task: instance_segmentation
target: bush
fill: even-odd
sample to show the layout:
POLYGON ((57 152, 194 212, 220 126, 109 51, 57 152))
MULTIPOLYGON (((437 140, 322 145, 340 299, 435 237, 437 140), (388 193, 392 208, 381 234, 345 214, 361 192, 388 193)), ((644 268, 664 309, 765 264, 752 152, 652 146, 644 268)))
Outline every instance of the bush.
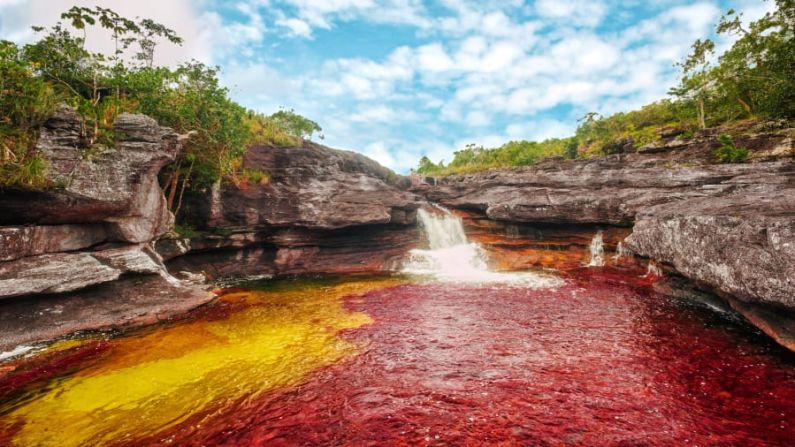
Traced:
POLYGON ((747 160, 749 153, 748 149, 744 147, 736 147, 731 136, 726 134, 721 134, 719 137, 720 146, 713 153, 720 163, 741 163, 747 160))
POLYGON ((38 130, 59 103, 71 104, 83 116, 85 125, 81 132, 88 148, 97 145, 113 146, 113 121, 120 112, 143 113, 182 134, 191 136, 175 162, 164 170, 163 180, 169 208, 178 216, 186 188, 200 190, 224 180, 236 181, 241 174, 247 181, 267 182, 267 173, 250 171, 241 173, 243 155, 250 144, 265 143, 283 146, 296 145, 321 129, 317 123, 290 110, 281 110, 267 117, 247 110, 229 98, 229 91, 219 82, 218 69, 192 60, 175 68, 153 66, 154 52, 160 40, 176 44, 183 42, 173 31, 149 19, 127 19, 106 8, 74 7, 60 16, 63 21, 48 28, 34 27, 40 39, 21 47, 9 41, 0 41, 0 185, 30 188, 51 187, 46 182, 46 163, 34 152, 38 130), (88 50, 86 29, 93 26, 102 28, 112 36, 116 49, 112 54, 93 53, 88 50))

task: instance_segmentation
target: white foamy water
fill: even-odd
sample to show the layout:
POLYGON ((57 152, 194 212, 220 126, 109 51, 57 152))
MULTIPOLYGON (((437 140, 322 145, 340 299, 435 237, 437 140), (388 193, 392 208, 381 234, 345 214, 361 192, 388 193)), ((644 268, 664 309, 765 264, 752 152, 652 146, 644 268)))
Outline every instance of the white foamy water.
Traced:
POLYGON ((604 257, 604 248, 603 235, 602 231, 598 231, 591 241, 590 248, 590 255, 591 257, 588 266, 604 266, 605 262, 604 257))
POLYGON ((500 283, 515 284, 531 287, 551 287, 562 283, 559 279, 528 272, 514 273, 491 271, 488 266, 488 256, 481 246, 468 240, 464 231, 462 220, 444 208, 434 206, 431 211, 424 209, 418 210, 418 219, 428 241, 429 248, 412 250, 402 270, 405 273, 433 276, 438 281, 470 283, 500 283))
POLYGON ((633 258, 634 254, 631 250, 625 247, 622 242, 618 242, 617 247, 616 253, 612 258, 614 265, 620 262, 624 259, 633 258))
POLYGON ((34 349, 34 346, 21 345, 9 351, 0 352, 0 362, 5 360, 28 352, 34 349))

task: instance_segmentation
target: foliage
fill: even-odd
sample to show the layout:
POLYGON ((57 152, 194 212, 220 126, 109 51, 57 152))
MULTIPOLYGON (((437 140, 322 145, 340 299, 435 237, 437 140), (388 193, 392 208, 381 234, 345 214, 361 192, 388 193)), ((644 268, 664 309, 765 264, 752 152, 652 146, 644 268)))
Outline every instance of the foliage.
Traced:
POLYGON ((717 26, 717 33, 733 35, 738 38, 729 50, 721 55, 716 66, 709 65, 708 55, 714 51, 714 44, 709 40, 696 42, 693 46, 693 52, 683 63, 683 76, 680 84, 671 91, 686 103, 693 104, 693 91, 699 92, 695 97, 702 128, 741 118, 755 117, 791 119, 795 117, 795 28, 795 0, 776 0, 776 9, 745 28, 742 23, 741 15, 730 9, 717 26))
POLYGON ((445 166, 443 161, 436 164, 426 157, 421 158, 419 167, 414 171, 419 174, 432 175, 444 175, 457 174, 480 171, 485 169, 532 165, 544 158, 563 155, 570 140, 566 139, 550 139, 542 142, 518 141, 511 141, 497 148, 486 148, 472 144, 468 145, 463 149, 455 152, 453 161, 445 166))
POLYGON ((250 144, 257 143, 296 145, 321 129, 318 124, 290 110, 281 110, 267 117, 247 110, 230 99, 228 89, 219 84, 218 69, 193 61, 171 68, 155 66, 155 50, 161 42, 180 45, 183 41, 174 31, 150 19, 127 19, 109 9, 100 7, 88 8, 75 6, 61 15, 62 21, 48 28, 34 27, 40 39, 21 47, 9 41, 0 41, 0 185, 33 188, 49 186, 45 181, 46 163, 34 152, 38 129, 60 102, 74 106, 86 121, 82 132, 86 150, 97 144, 112 145, 114 119, 121 112, 143 113, 189 138, 184 150, 166 171, 164 177, 169 208, 179 213, 186 188, 203 189, 225 179, 236 181, 239 177, 267 181, 267 173, 241 172, 243 155, 250 144), (87 31, 91 27, 100 27, 110 35, 115 47, 110 54, 88 51, 87 31))
POLYGON ((270 177, 268 173, 262 170, 245 168, 238 173, 235 178, 235 183, 241 187, 245 187, 251 184, 267 185, 270 181, 270 177))
POLYGON ((31 187, 43 186, 44 163, 32 150, 35 143, 38 128, 54 109, 57 99, 51 86, 43 79, 35 74, 37 66, 24 58, 15 44, 7 41, 0 41, 0 185, 31 187))
MULTIPOLYGON (((321 132, 322 128, 315 122, 298 114, 293 110, 281 109, 267 118, 278 127, 282 129, 289 135, 296 138, 305 139, 309 139, 316 132, 321 132)), ((324 137, 321 135, 321 139, 324 137)))
POLYGON ((567 142, 564 150, 564 154, 566 158, 570 159, 574 159, 578 158, 578 154, 579 144, 578 140, 576 138, 572 138, 567 142))
POLYGON ((301 144, 301 138, 288 133, 285 129, 281 127, 270 117, 253 111, 249 111, 245 119, 250 130, 251 136, 250 144, 270 144, 283 147, 294 146, 301 144))
POLYGON ((191 226, 186 224, 174 224, 174 232, 180 236, 186 238, 196 238, 200 236, 200 233, 191 226))
POLYGON ((726 134, 721 134, 719 137, 720 146, 713 153, 720 163, 742 163, 747 159, 749 152, 747 148, 743 147, 736 147, 731 136, 726 134))

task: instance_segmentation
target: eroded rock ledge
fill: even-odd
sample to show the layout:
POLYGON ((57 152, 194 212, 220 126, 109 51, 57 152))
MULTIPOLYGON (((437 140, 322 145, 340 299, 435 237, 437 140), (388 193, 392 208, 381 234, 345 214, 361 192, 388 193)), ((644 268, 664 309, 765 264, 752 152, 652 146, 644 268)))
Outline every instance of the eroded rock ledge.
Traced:
POLYGON ((211 277, 275 274, 379 272, 392 269, 408 250, 420 241, 416 224, 416 210, 421 204, 420 198, 406 190, 410 184, 407 178, 399 176, 368 158, 352 152, 332 149, 308 142, 296 147, 257 146, 249 148, 242 168, 268 174, 268 182, 219 185, 209 191, 189 197, 186 204, 189 220, 202 235, 189 239, 161 240, 157 249, 168 258, 177 257, 168 264, 175 269, 202 270, 211 277), (187 256, 175 257, 188 252, 187 256))
MULTIPOLYGON (((536 265, 558 267, 554 257, 543 256, 545 244, 554 244, 556 231, 564 230, 574 234, 604 230, 608 247, 615 248, 618 242, 638 255, 655 260, 665 268, 689 278, 699 287, 722 296, 759 327, 795 351, 795 195, 795 148, 792 137, 795 130, 787 128, 759 134, 749 133, 734 140, 751 148, 750 163, 725 165, 713 164, 712 151, 718 144, 716 131, 703 133, 693 140, 667 140, 634 153, 579 161, 549 160, 532 167, 431 179, 415 179, 413 190, 425 194, 429 199, 463 211, 470 225, 480 226, 480 239, 495 250, 512 246, 511 233, 528 235, 535 245, 520 241, 514 243, 525 259, 535 256, 536 265), (776 315, 776 324, 764 323, 759 315, 776 315), (483 231, 485 218, 494 223, 495 231, 483 231), (495 237, 501 230, 507 237, 495 237)), ((579 241, 579 251, 585 249, 584 241, 579 241)))
POLYGON ((143 115, 120 114, 114 124, 113 146, 86 147, 81 135, 82 119, 72 108, 62 107, 42 127, 36 149, 47 164, 46 179, 51 186, 38 190, 5 189, 0 194, 0 351, 14 343, 64 335, 72 331, 125 324, 130 321, 148 321, 177 314, 213 298, 203 286, 174 279, 166 270, 160 257, 153 248, 154 241, 173 227, 173 217, 167 208, 157 177, 162 167, 174 160, 182 142, 179 135, 143 115), (150 293, 155 290, 166 292, 157 294, 158 300, 148 300, 132 295, 150 293), (136 289, 121 293, 118 284, 134 281, 136 289), (148 302, 137 309, 130 303, 148 302))

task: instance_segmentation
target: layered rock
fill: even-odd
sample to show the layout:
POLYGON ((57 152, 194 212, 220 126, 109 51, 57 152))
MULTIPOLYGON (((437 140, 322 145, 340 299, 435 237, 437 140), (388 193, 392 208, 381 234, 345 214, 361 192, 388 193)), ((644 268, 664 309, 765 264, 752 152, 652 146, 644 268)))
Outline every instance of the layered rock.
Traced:
POLYGON ((197 225, 204 228, 256 228, 290 226, 318 229, 335 229, 359 225, 386 224, 413 224, 416 218, 417 200, 414 195, 405 191, 409 184, 407 179, 396 175, 369 158, 353 152, 331 149, 305 141, 300 147, 255 146, 249 149, 244 158, 243 169, 257 171, 267 175, 268 180, 261 183, 224 184, 196 201, 190 202, 197 225))
MULTIPOLYGON (((3 314, 18 301, 42 300, 44 295, 82 293, 105 300, 108 313, 124 299, 113 284, 133 275, 145 275, 143 281, 151 288, 161 287, 172 292, 172 303, 163 304, 163 308, 183 308, 180 297, 191 297, 194 307, 200 294, 205 302, 213 296, 199 288, 181 284, 167 273, 160 257, 152 248, 153 242, 173 226, 173 217, 167 207, 157 176, 162 167, 174 160, 182 142, 179 135, 143 115, 121 114, 116 119, 110 145, 87 146, 82 134, 84 122, 74 109, 62 107, 41 128, 36 151, 45 161, 48 187, 37 190, 5 189, 0 195, 0 298, 22 297, 18 300, 2 300, 3 314)), ((3 339, 11 336, 3 331, 3 339)))
POLYGON ((569 270, 589 265, 592 261, 591 244, 598 233, 602 237, 603 249, 611 254, 604 259, 606 265, 616 265, 627 266, 634 264, 635 258, 631 256, 618 256, 619 245, 631 232, 630 228, 605 225, 552 224, 546 223, 528 223, 492 220, 480 212, 458 210, 454 212, 462 218, 468 240, 478 243, 488 251, 492 268, 509 271, 537 268, 560 270, 569 270))
POLYGON ((404 190, 409 186, 408 179, 396 175, 367 157, 352 152, 331 149, 307 141, 297 147, 257 146, 250 148, 244 159, 243 170, 258 172, 269 177, 267 182, 224 183, 203 194, 189 197, 185 205, 190 221, 204 234, 189 241, 160 242, 159 249, 169 257, 183 250, 178 245, 189 243, 191 254, 170 261, 170 267, 200 269, 214 277, 271 274, 372 272, 390 270, 420 239, 416 225, 416 209, 422 204, 418 197, 404 190))
MULTIPOLYGON (((622 245, 639 255, 656 260, 668 269, 685 276, 703 288, 728 298, 738 310, 761 305, 766 311, 755 310, 753 316, 771 312, 786 319, 795 314, 795 154, 791 129, 735 137, 735 144, 749 146, 751 162, 742 164, 714 164, 712 152, 718 144, 716 132, 706 132, 691 140, 670 140, 643 148, 635 153, 575 161, 549 160, 532 167, 423 180, 415 179, 414 190, 439 203, 498 223, 480 238, 488 245, 529 257, 544 255, 543 240, 554 240, 554 225, 570 233, 574 228, 587 235, 614 226, 627 227, 622 245), (511 234, 523 227, 526 234, 538 236, 535 246, 523 241, 512 247, 511 234), (547 234, 533 233, 532 228, 546 228, 547 234)), ((756 324, 781 341, 787 337, 772 332, 756 319, 756 324)), ((581 241, 574 250, 576 258, 581 259, 584 245, 581 241)), ((538 264, 566 265, 553 259, 538 264)))
POLYGON ((165 205, 165 201, 156 176, 163 166, 174 160, 180 146, 179 136, 171 130, 160 126, 152 119, 142 115, 120 114, 114 124, 114 146, 95 145, 87 148, 81 130, 84 125, 82 118, 72 108, 62 107, 42 127, 36 149, 47 165, 46 179, 52 186, 41 190, 5 190, 0 205, 0 225, 46 225, 103 223, 107 241, 138 243, 152 241, 170 229, 174 219, 165 205))

